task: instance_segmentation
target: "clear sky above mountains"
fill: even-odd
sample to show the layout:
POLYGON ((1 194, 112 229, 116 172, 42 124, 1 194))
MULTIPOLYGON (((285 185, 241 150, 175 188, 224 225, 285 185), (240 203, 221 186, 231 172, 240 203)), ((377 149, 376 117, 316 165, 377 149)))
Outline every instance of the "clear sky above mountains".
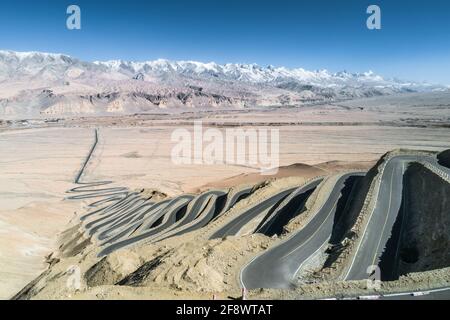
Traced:
POLYGON ((0 48, 21 51, 39 51, 64 53, 89 61, 114 59, 137 60, 150 60, 157 59, 215 61, 219 63, 234 62, 251 63, 312 69, 346 70, 354 72, 372 70, 384 76, 423 81, 450 84, 450 1, 444 0, 411 1, 321 0, 314 1, 262 0, 190 0, 161 0, 94 1, 78 0, 2 1, 0 5, 0 48), (380 5, 382 12, 382 30, 368 30, 366 26, 366 9, 371 4, 380 5), (66 26, 66 7, 72 3, 81 7, 82 30, 68 30, 66 26))

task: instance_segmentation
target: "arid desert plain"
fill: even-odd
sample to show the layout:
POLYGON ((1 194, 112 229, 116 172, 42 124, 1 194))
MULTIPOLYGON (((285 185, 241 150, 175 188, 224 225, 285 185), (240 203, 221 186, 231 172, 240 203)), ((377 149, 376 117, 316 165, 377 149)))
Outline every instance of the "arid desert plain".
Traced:
MULTIPOLYGON (((296 108, 217 109, 212 108, 172 111, 124 116, 39 118, 33 119, 0 121, 0 298, 8 300, 34 280, 22 293, 22 297, 42 299, 191 298, 211 298, 214 293, 220 298, 239 297, 241 287, 239 277, 242 269, 253 259, 307 224, 324 190, 344 173, 358 171, 364 172, 375 166, 383 155, 394 150, 424 151, 438 153, 450 148, 450 92, 416 93, 344 101, 322 105, 306 105, 296 108), (100 239, 83 232, 83 222, 79 219, 96 208, 88 207, 95 199, 87 198, 74 199, 68 191, 77 187, 75 181, 93 145, 97 130, 98 142, 83 172, 82 182, 109 181, 108 188, 123 188, 148 199, 170 199, 184 194, 195 195, 214 189, 238 189, 244 186, 253 188, 252 194, 237 203, 217 219, 191 232, 180 233, 151 243, 140 243, 122 248, 102 258, 97 255, 102 248, 100 239), (175 143, 171 138, 174 130, 182 128, 192 131, 195 123, 200 123, 205 128, 213 128, 223 131, 226 127, 279 129, 279 171, 274 175, 261 175, 257 167, 231 163, 195 164, 176 164, 170 156, 175 143), (270 236, 254 231, 264 218, 260 215, 244 223, 234 235, 214 239, 210 236, 242 210, 260 202, 281 190, 302 185, 319 177, 326 178, 306 201, 305 212, 284 223, 282 231, 270 236), (75 265, 81 269, 81 285, 75 291, 67 286, 68 269, 75 265)), ((382 286, 385 291, 420 289, 422 280, 429 284, 435 281, 437 287, 450 285, 448 247, 450 240, 447 233, 443 261, 433 262, 436 267, 425 267, 382 286)), ((319 259, 310 262, 309 271, 299 272, 294 297, 320 297, 309 285, 323 286, 321 296, 340 294, 345 291, 338 282, 334 287, 333 273, 321 272, 327 268, 319 259)), ((251 292, 257 297, 290 297, 288 291, 251 292)), ((357 293, 365 291, 356 281, 353 287, 347 287, 357 293)), ((449 217, 440 222, 449 231, 449 217)))

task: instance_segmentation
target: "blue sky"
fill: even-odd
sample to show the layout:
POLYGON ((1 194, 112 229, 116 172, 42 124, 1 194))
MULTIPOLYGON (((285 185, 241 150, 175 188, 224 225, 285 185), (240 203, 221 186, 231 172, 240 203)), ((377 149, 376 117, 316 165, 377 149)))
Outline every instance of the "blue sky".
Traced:
POLYGON ((372 70, 384 76, 421 81, 450 84, 450 0, 407 1, 403 0, 318 0, 312 1, 290 0, 183 0, 129 0, 123 1, 101 0, 97 1, 73 0, 39 0, 27 1, 17 0, 0 3, 0 48, 21 51, 41 51, 66 53, 84 60, 105 60, 109 59, 148 60, 163 58, 174 60, 187 60, 253 63, 311 69, 346 70, 354 72, 372 70), (382 30, 374 31, 366 29, 366 8, 371 4, 378 4, 382 11, 382 30), (66 27, 66 7, 71 4, 80 5, 82 13, 82 29, 69 31, 66 27))

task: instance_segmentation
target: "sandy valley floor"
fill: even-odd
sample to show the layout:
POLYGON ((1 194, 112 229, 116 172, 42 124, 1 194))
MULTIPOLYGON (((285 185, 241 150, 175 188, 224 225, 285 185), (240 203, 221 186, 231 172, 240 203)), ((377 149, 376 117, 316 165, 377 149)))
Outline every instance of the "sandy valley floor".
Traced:
MULTIPOLYGON (((65 229, 76 211, 83 210, 81 202, 64 201, 65 192, 73 186, 73 180, 93 142, 93 128, 89 127, 52 128, 0 131, 0 298, 9 298, 45 269, 44 257, 54 249, 56 234, 65 229)), ((258 169, 233 165, 189 165, 177 166, 172 163, 170 153, 174 144, 171 140, 171 134, 176 126, 163 123, 155 123, 149 126, 144 124, 113 126, 106 124, 99 126, 99 144, 84 178, 89 181, 102 180, 112 180, 115 184, 133 189, 140 188, 156 189, 171 196, 185 192, 194 192, 207 186, 215 186, 242 183, 258 174, 258 169)), ((446 127, 423 126, 419 127, 374 124, 373 114, 361 116, 361 125, 312 124, 272 125, 280 131, 280 166, 287 166, 297 163, 307 164, 315 168, 304 167, 295 173, 299 175, 314 175, 340 168, 368 168, 384 153, 395 148, 424 149, 435 151, 450 148, 450 130, 446 127)), ((306 111, 305 118, 313 114, 313 121, 352 121, 358 117, 344 116, 338 111, 328 110, 323 115, 306 111)), ((269 113, 262 113, 254 117, 266 125, 278 117, 269 113)), ((419 109, 417 115, 422 119, 432 119, 432 112, 419 109)), ((246 122, 249 114, 234 115, 232 120, 246 122)), ((403 115, 389 115, 383 117, 391 121, 398 121, 403 115)), ((279 118, 287 121, 290 117, 281 112, 279 118)), ((191 130, 191 125, 183 124, 186 129, 191 130)), ((213 122, 221 119, 219 114, 213 122)))
POLYGON ((83 129, 30 129, 32 130, 4 132, 0 134, 0 200, 0 298, 8 298, 38 274, 45 268, 43 257, 54 249, 54 243, 55 235, 62 230, 79 207, 79 203, 63 201, 66 191, 71 185, 75 173, 78 169, 92 140, 90 132, 83 129))

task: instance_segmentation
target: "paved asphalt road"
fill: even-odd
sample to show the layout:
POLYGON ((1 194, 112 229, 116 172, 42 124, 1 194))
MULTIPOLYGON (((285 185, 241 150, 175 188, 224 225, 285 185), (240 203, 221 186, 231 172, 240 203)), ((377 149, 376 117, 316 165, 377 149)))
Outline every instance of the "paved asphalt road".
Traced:
POLYGON ((450 300, 450 288, 438 288, 440 289, 435 289, 418 292, 403 293, 397 294, 390 294, 384 295, 379 299, 384 300, 450 300))
POLYGON ((395 293, 382 294, 379 293, 370 295, 360 296, 350 296, 335 298, 337 297, 329 297, 322 300, 450 300, 450 287, 442 287, 444 288, 439 288, 421 291, 411 291, 395 293))
MULTIPOLYGON (((119 249, 131 246, 144 241, 147 242, 151 241, 163 235, 168 231, 173 230, 172 226, 179 228, 194 221, 203 211, 206 207, 210 196, 222 196, 226 194, 225 192, 218 190, 213 190, 204 193, 195 198, 190 204, 185 215, 178 222, 176 219, 177 212, 182 209, 178 204, 182 196, 174 199, 170 202, 174 203, 168 205, 168 206, 157 211, 156 216, 152 215, 150 216, 148 221, 143 221, 141 225, 144 225, 144 228, 137 226, 138 230, 130 234, 128 229, 124 230, 122 226, 120 232, 125 232, 127 237, 115 238, 114 241, 105 241, 104 244, 108 244, 108 246, 101 250, 98 256, 100 257, 111 253, 119 249), (163 219, 160 225, 153 226, 158 219, 163 219)), ((188 205, 184 201, 182 205, 188 205)), ((128 212, 128 214, 132 214, 132 212, 128 212)), ((181 199, 186 201, 187 199, 181 199)), ((134 222, 137 224, 140 222, 134 222)))
POLYGON ((336 207, 346 180, 353 175, 364 175, 361 173, 350 173, 342 176, 336 183, 329 196, 323 205, 306 226, 295 233, 285 241, 258 256, 242 269, 240 276, 241 286, 246 289, 267 288, 289 288, 301 266, 322 247, 326 245, 331 235, 336 207))
MULTIPOLYGON (((403 175, 407 167, 408 163, 417 161, 428 162, 434 166, 446 172, 449 172, 448 168, 442 167, 437 163, 435 158, 427 156, 396 156, 389 160, 383 172, 379 191, 375 207, 371 214, 351 263, 344 277, 345 280, 358 280, 367 279, 369 275, 368 268, 372 266, 378 266, 382 254, 391 235, 392 229, 400 209, 402 199, 403 181, 403 175)), ((391 258, 397 260, 397 254, 391 258)), ((387 269, 382 272, 388 272, 387 269)))
MULTIPOLYGON (((233 205, 241 195, 246 196, 251 192, 251 188, 244 189, 229 199, 224 191, 213 190, 202 194, 193 199, 189 195, 154 204, 150 199, 142 199, 138 194, 119 187, 105 187, 111 181, 101 181, 89 183, 81 182, 82 177, 98 143, 98 133, 95 129, 95 141, 75 179, 75 183, 79 185, 67 192, 78 193, 67 198, 72 200, 97 199, 88 206, 94 208, 104 205, 104 207, 93 211, 82 217, 87 231, 108 246, 99 255, 103 255, 140 241, 160 237, 166 233, 170 236, 184 233, 200 228, 225 211, 218 212, 217 199, 227 197, 223 208, 226 209, 233 205), (183 207, 187 208, 186 213, 179 220, 177 215, 183 207), (161 223, 153 226, 161 218, 161 223)), ((331 233, 337 203, 340 197, 345 181, 351 174, 347 174, 340 178, 322 207, 306 226, 297 232, 287 240, 257 257, 244 268, 240 275, 242 286, 246 288, 285 288, 290 286, 302 264, 327 243, 331 233)), ((368 277, 367 270, 369 266, 378 265, 380 258, 389 239, 401 205, 403 174, 409 162, 427 162, 445 173, 450 175, 450 169, 439 165, 435 157, 427 156, 397 156, 390 159, 386 165, 383 173, 375 207, 370 215, 349 267, 344 276, 344 280, 360 280, 368 277)), ((283 200, 292 195, 296 187, 279 193, 251 208, 231 221, 215 232, 211 238, 218 238, 237 234, 242 227, 264 211, 269 211, 267 219, 269 223, 283 200)), ((428 297, 448 297, 449 289, 429 292, 428 297)), ((398 255, 392 255, 393 266, 398 255)))
POLYGON ((282 200, 297 188, 291 188, 280 192, 273 196, 261 202, 238 216, 218 230, 210 237, 210 239, 223 238, 227 236, 236 235, 242 227, 262 212, 272 207, 282 200))
POLYGON ((275 209, 262 220, 256 229, 255 233, 261 233, 271 237, 275 234, 280 235, 284 227, 289 221, 302 212, 309 197, 312 193, 323 180, 323 178, 318 178, 298 188, 288 195, 275 209))

